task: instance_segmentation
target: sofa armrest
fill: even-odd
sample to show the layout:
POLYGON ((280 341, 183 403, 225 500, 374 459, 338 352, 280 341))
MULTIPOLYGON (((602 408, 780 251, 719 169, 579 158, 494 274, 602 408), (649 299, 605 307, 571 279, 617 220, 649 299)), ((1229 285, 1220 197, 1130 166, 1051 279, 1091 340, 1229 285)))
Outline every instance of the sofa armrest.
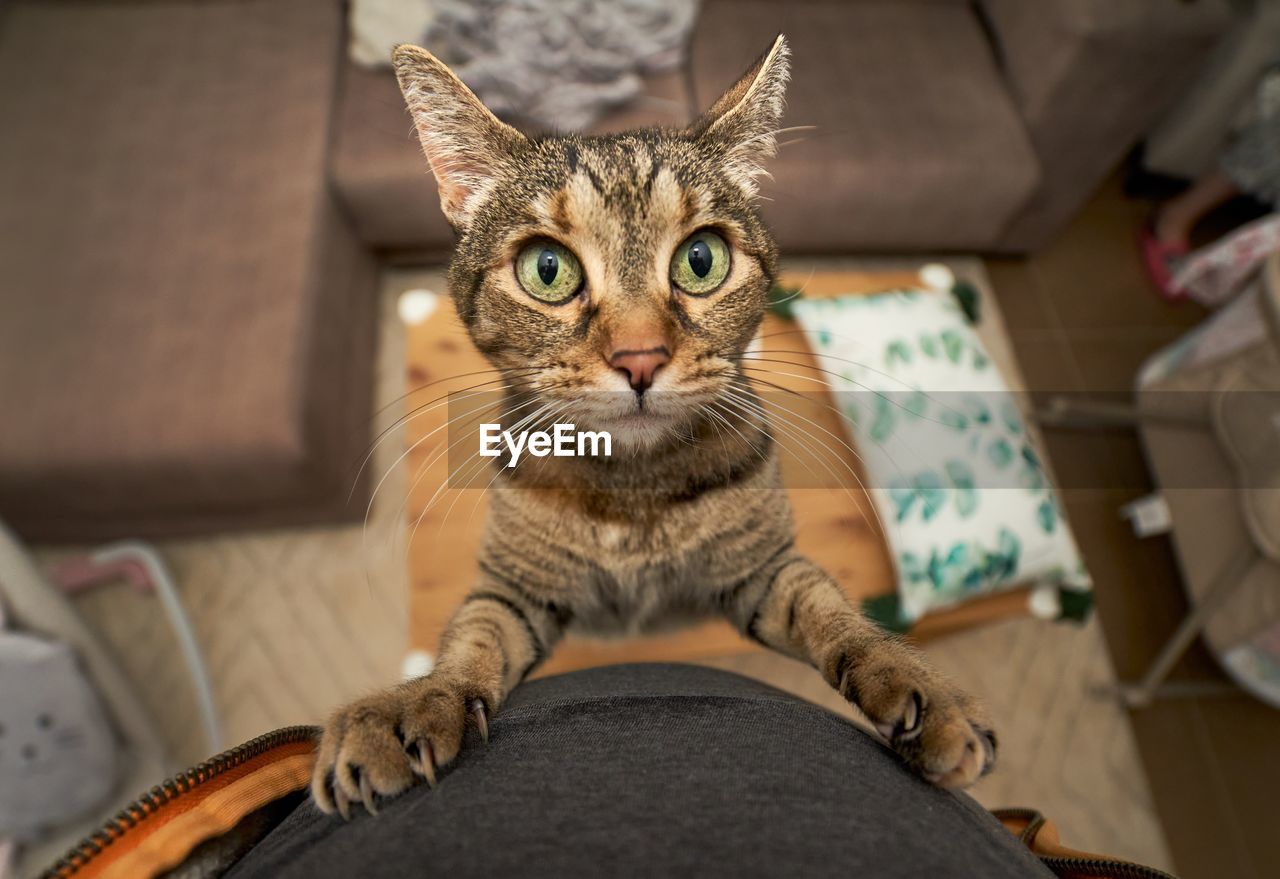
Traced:
POLYGON ((1229 16, 1225 0, 1040 0, 983 0, 980 4, 1003 62, 1006 76, 1043 168, 1043 187, 1006 230, 1003 245, 1014 251, 1043 245, 1088 198, 1098 183, 1131 146, 1144 135, 1185 86, 1227 26, 1229 16))

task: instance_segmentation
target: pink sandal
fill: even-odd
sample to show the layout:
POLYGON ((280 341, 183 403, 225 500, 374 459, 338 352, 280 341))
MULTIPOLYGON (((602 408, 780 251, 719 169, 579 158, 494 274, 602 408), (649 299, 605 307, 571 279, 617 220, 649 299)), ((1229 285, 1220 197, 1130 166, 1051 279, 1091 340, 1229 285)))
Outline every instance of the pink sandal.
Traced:
POLYGON ((1187 298, 1187 291, 1176 287, 1172 283, 1173 273, 1180 261, 1186 256, 1190 249, 1189 245, 1185 242, 1170 244, 1159 241, 1154 232, 1154 224, 1150 221, 1142 226, 1139 237, 1139 245, 1148 274, 1162 297, 1169 302, 1180 302, 1187 298))

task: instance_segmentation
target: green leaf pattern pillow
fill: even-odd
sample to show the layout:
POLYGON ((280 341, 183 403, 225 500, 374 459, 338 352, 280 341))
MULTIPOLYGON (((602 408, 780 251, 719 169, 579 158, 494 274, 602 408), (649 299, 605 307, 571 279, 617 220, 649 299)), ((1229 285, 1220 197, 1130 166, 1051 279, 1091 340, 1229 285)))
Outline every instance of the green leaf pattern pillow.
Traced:
POLYGON ((897 571, 901 613, 907 621, 970 597, 1026 583, 1047 584, 1074 590, 1089 590, 1091 582, 1015 400, 953 297, 944 294, 906 290, 876 295, 795 301, 792 311, 803 328, 866 467, 871 496, 886 530, 897 571))

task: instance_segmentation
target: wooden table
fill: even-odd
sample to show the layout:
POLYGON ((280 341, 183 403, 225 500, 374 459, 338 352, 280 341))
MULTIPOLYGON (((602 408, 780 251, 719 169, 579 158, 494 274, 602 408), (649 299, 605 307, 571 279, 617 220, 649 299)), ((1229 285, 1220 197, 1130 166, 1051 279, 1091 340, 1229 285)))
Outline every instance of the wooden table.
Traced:
MULTIPOLYGON (((471 344, 447 300, 426 322, 409 327, 407 343, 409 386, 426 387, 408 397, 408 407, 415 412, 407 431, 408 444, 420 443, 407 457, 411 486, 406 506, 411 533, 410 546, 410 645, 434 653, 442 628, 476 580, 476 557, 484 518, 489 471, 470 481, 472 488, 449 485, 449 444, 456 462, 459 449, 476 449, 477 437, 444 426, 451 415, 465 411, 466 402, 445 403, 449 392, 478 393, 497 388, 486 362, 471 344)), ((860 487, 789 487, 789 492, 798 522, 798 548, 827 569, 855 602, 895 591, 892 564, 870 497, 860 487)), ((568 637, 538 674, 627 661, 688 661, 761 649, 723 622, 713 621, 673 634, 610 642, 568 637)), ((761 329, 762 343, 780 363, 762 363, 777 386, 803 392, 810 403, 788 394, 785 398, 814 424, 800 423, 820 437, 847 437, 834 409, 824 404, 822 375, 795 324, 770 314, 761 329)), ((780 277, 782 285, 803 287, 806 299, 872 292, 919 284, 915 271, 842 271, 780 277)), ((1025 593, 1017 589, 927 616, 912 630, 912 637, 923 639, 988 621, 1027 615, 1025 593)), ((820 461, 807 463, 820 474, 852 468, 862 477, 855 455, 831 438, 820 461)), ((812 486, 816 481, 794 469, 807 466, 800 455, 784 454, 783 464, 788 486, 812 486)), ((1008 370, 1017 371, 1003 350, 991 350, 994 359, 1008 370)), ((996 327, 998 339, 988 341, 988 348, 1004 348, 1002 328, 996 327)), ((453 484, 466 483, 455 474, 453 484)))

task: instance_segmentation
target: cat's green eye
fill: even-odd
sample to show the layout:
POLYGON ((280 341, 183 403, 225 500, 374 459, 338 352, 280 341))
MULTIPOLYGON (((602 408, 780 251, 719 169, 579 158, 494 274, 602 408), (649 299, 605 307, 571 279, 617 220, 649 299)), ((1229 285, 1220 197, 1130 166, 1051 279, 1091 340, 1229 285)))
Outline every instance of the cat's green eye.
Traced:
POLYGON ((516 264, 517 279, 526 292, 538 300, 552 304, 562 303, 573 297, 582 287, 583 271, 580 263, 571 251, 553 241, 538 241, 524 248, 517 257, 516 264))
POLYGON ((728 275, 731 264, 730 248, 721 236, 709 230, 702 230, 690 236, 678 247, 673 255, 670 268, 671 281, 680 289, 691 295, 706 295, 718 289, 728 275))

